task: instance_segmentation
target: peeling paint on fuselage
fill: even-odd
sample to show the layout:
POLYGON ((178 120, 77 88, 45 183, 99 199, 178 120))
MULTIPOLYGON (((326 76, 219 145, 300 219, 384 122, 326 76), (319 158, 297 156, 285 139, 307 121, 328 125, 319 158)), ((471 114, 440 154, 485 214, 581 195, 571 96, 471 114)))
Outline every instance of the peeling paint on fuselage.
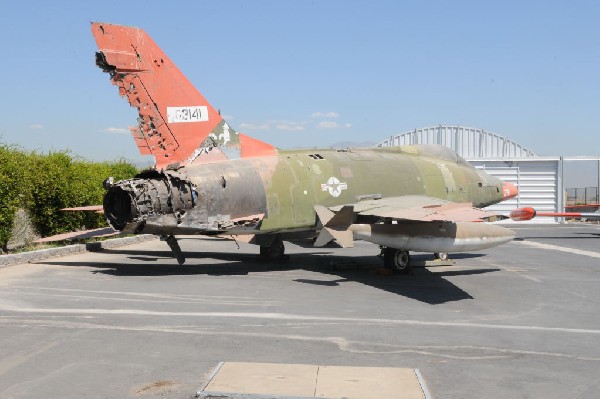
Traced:
POLYGON ((316 220, 314 205, 332 206, 355 203, 362 198, 382 198, 409 195, 425 195, 455 202, 470 202, 477 207, 483 207, 499 202, 502 196, 502 181, 477 171, 462 159, 455 161, 404 152, 400 146, 394 149, 378 149, 280 151, 279 155, 281 159, 267 187, 268 212, 261 226, 262 231, 291 228, 314 227, 316 220), (322 188, 332 176, 346 187, 340 191, 339 197, 322 188))
MULTIPOLYGON (((424 195, 456 202, 470 202, 478 208, 499 202, 502 197, 502 181, 478 171, 449 150, 424 146, 341 150, 332 149, 279 151, 277 156, 237 159, 183 167, 172 173, 189 182, 193 190, 193 207, 169 211, 160 210, 138 215, 123 230, 138 233, 167 234, 246 234, 314 230, 318 221, 313 207, 318 204, 328 207, 353 203, 365 198, 382 198, 409 195, 424 195)), ((161 203, 176 204, 173 200, 162 198, 161 203)), ((116 185, 127 185, 129 181, 122 181, 116 185)))

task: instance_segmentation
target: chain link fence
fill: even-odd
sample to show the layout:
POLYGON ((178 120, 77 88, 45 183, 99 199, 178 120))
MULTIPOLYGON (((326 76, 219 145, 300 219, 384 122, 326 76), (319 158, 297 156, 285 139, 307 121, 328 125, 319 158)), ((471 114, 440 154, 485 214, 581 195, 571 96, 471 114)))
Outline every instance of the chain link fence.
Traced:
POLYGON ((591 204, 599 204, 600 200, 598 187, 585 187, 583 188, 574 188, 566 189, 566 206, 584 205, 591 204))

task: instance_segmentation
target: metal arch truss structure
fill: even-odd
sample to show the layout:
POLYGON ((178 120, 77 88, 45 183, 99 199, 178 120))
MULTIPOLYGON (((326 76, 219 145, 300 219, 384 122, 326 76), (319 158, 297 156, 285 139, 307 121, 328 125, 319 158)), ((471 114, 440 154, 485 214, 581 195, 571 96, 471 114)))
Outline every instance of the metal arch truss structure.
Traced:
POLYGON ((511 140, 503 136, 480 129, 461 126, 440 125, 438 126, 418 128, 398 135, 392 136, 376 145, 379 147, 411 145, 420 144, 439 144, 450 148, 466 159, 479 158, 526 158, 537 157, 534 152, 511 140))
MULTIPOLYGON (((564 165, 565 161, 585 161, 597 163, 597 180, 600 187, 600 157, 587 157, 537 156, 534 152, 503 136, 480 129, 453 125, 440 125, 438 126, 418 128, 389 138, 378 143, 378 147, 413 145, 418 144, 438 144, 451 148, 476 168, 519 187, 519 195, 507 201, 488 207, 489 211, 508 215, 512 209, 523 207, 532 207, 541 212, 565 212, 565 190, 564 165)), ((565 218, 536 218, 530 222, 546 223, 551 220, 563 222, 565 218)))

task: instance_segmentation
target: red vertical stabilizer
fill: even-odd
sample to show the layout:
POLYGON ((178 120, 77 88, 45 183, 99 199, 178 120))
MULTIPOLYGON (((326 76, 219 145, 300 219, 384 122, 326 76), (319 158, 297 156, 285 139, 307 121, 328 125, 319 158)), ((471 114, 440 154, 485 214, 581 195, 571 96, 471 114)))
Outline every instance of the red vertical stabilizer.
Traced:
POLYGON ((272 155, 276 153, 275 147, 254 139, 240 141, 238 132, 231 128, 203 96, 145 32, 139 28, 102 23, 92 23, 92 31, 99 49, 96 55, 96 63, 104 71, 110 74, 112 83, 119 87, 119 94, 126 97, 131 105, 139 109, 139 126, 131 129, 141 154, 152 154, 156 160, 156 168, 163 169, 170 165, 183 165, 228 159, 225 154, 238 153, 242 156, 257 156, 272 155), (244 142, 250 144, 247 149, 244 142))

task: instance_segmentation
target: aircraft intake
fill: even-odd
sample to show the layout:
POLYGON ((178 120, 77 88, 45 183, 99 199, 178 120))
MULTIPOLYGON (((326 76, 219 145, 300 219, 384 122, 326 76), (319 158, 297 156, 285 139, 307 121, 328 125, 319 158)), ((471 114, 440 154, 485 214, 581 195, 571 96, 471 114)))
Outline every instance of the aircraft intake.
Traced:
POLYGON ((119 181, 115 184, 108 184, 108 190, 104 197, 103 206, 105 214, 109 223, 114 229, 134 233, 140 232, 143 228, 148 217, 173 214, 179 220, 188 209, 194 208, 197 197, 193 184, 175 172, 162 172, 152 171, 138 175, 133 179, 119 181))

